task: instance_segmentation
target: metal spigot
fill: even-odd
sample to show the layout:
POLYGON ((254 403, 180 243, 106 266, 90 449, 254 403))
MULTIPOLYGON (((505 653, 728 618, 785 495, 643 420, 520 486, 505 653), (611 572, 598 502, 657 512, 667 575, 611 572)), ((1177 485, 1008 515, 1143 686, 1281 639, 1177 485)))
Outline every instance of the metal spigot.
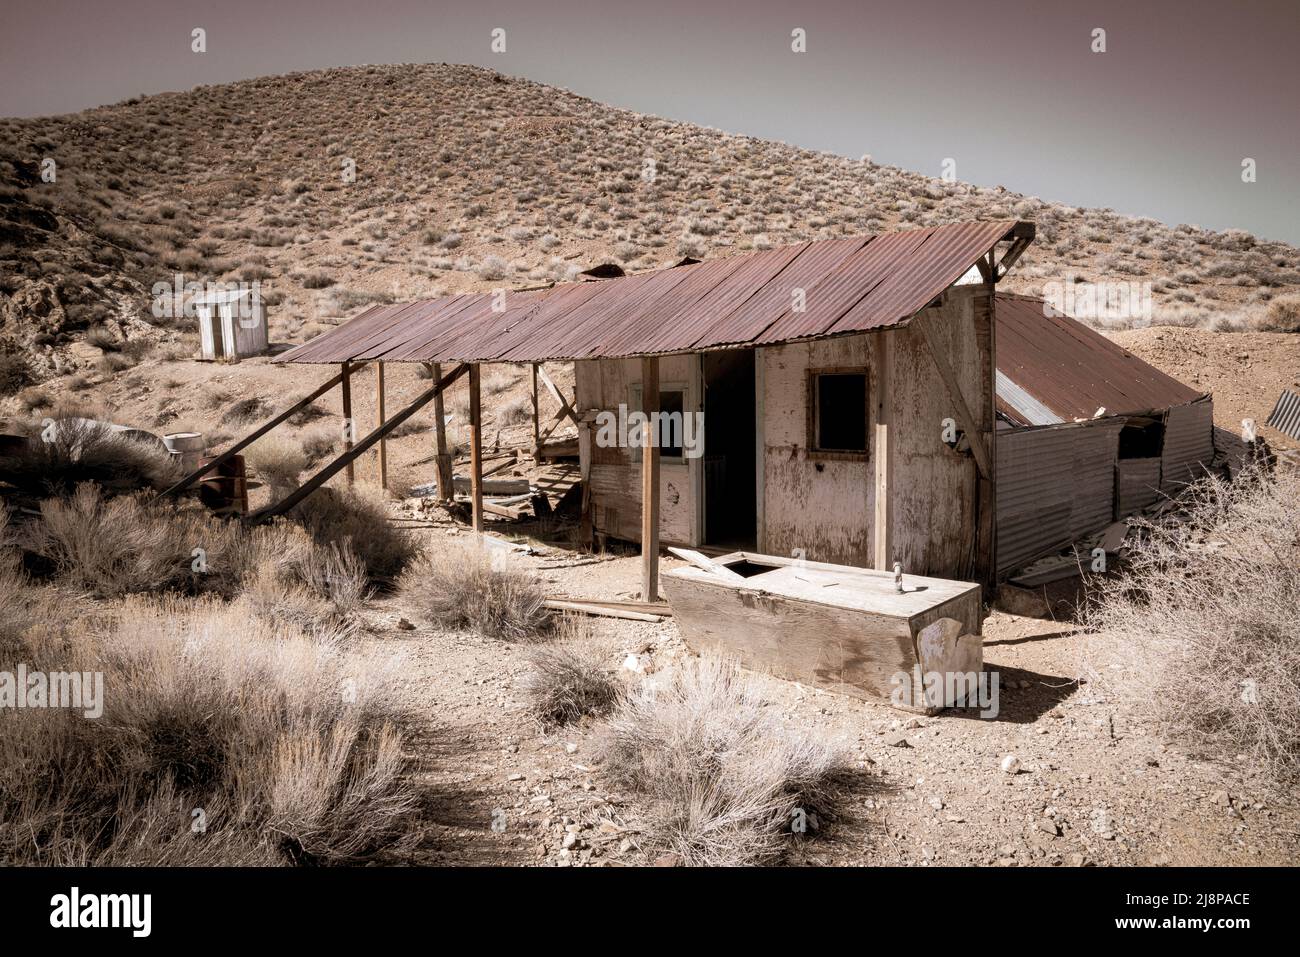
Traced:
POLYGON ((894 583, 896 592, 903 593, 903 570, 901 562, 893 562, 894 583))

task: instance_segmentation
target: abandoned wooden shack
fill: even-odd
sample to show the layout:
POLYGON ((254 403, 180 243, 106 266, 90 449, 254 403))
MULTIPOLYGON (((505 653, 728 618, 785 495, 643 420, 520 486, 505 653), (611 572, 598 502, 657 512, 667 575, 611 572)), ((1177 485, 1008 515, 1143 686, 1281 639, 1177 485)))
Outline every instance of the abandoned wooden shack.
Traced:
MULTIPOLYGON (((368 362, 425 362, 435 378, 430 390, 343 454, 286 500, 262 510, 263 518, 292 506, 370 447, 463 374, 469 374, 472 502, 475 526, 482 528, 479 369, 481 363, 575 362, 576 395, 560 411, 578 425, 585 528, 593 536, 643 542, 645 594, 657 597, 657 554, 661 543, 753 551, 887 571, 898 561, 909 574, 994 584, 1000 572, 1096 527, 1185 478, 1210 455, 1208 401, 1070 320, 1051 319, 1030 300, 996 294, 997 285, 1034 238, 1032 223, 1000 220, 811 242, 639 274, 516 292, 501 290, 372 307, 338 328, 277 357, 276 362, 339 364, 342 371, 294 409, 339 384, 348 416, 350 371, 368 362), (646 447, 650 433, 621 427, 635 411, 669 427, 646 447)), ((449 470, 440 406, 436 415, 439 471, 449 470)), ((291 414, 292 408, 225 453, 232 454, 291 414)))
POLYGON ((241 358, 259 355, 268 350, 268 330, 264 304, 259 293, 253 289, 239 288, 214 288, 197 293, 190 302, 197 319, 200 338, 200 358, 206 360, 220 360, 237 361, 241 358))

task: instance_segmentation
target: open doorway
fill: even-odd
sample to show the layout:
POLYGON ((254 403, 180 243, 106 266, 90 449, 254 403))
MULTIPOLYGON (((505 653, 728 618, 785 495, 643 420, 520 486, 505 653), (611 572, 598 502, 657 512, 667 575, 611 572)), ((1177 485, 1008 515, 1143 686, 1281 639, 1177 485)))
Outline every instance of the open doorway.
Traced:
POLYGON ((756 545, 756 447, 755 354, 753 350, 728 350, 703 353, 704 408, 704 443, 703 472, 705 544, 736 549, 753 549, 756 545))

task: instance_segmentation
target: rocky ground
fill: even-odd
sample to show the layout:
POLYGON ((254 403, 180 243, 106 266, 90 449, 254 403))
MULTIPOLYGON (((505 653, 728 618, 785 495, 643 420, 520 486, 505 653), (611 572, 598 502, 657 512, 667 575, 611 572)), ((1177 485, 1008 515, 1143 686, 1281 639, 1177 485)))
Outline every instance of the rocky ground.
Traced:
MULTIPOLYGON (((1040 621, 997 612, 985 621, 984 662, 1001 682, 997 718, 982 719, 972 710, 919 718, 879 705, 764 676, 763 690, 786 720, 816 736, 840 742, 852 757, 854 772, 840 816, 815 839, 791 846, 790 862, 813 865, 1294 865, 1300 858, 1300 807, 1268 797, 1244 767, 1203 764, 1169 747, 1129 717, 1122 701, 1100 700, 1075 681, 1090 639, 1067 622, 1040 621)), ((593 745, 599 726, 590 723, 548 732, 528 714, 520 689, 528 670, 525 647, 428 629, 399 599, 389 598, 372 609, 370 642, 404 656, 406 702, 420 718, 410 729, 412 751, 428 796, 425 828, 413 862, 446 864, 629 865, 655 861, 639 841, 637 806, 604 784, 593 745)), ((596 598, 636 598, 640 561, 634 556, 585 557, 554 548, 508 559, 546 583, 551 594, 596 598)), ((606 644, 609 661, 629 683, 643 681, 690 652, 671 619, 660 625, 594 618, 590 640, 606 644)), ((422 530, 431 545, 470 534, 440 522, 422 530)))

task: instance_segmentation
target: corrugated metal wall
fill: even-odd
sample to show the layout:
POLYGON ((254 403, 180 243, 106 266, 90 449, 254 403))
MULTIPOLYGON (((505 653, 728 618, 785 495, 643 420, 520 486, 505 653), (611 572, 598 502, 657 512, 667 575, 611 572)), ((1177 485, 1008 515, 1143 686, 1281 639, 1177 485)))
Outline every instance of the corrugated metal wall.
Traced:
POLYGON ((1124 422, 1120 421, 1060 426, 999 433, 997 437, 997 561, 999 573, 1009 571, 1037 557, 1059 550, 1114 520, 1114 466, 1118 452, 1118 436, 1124 422))
POLYGON ((1118 462, 1118 516, 1123 517, 1134 513, 1156 502, 1160 496, 1161 459, 1157 457, 1150 458, 1125 459, 1118 462))
POLYGON ((1164 443, 1162 453, 1162 469, 1161 490, 1172 495, 1183 485, 1205 476, 1204 463, 1208 464, 1214 458, 1213 439, 1213 406, 1211 400, 1204 399, 1170 408, 1166 418, 1164 443))

